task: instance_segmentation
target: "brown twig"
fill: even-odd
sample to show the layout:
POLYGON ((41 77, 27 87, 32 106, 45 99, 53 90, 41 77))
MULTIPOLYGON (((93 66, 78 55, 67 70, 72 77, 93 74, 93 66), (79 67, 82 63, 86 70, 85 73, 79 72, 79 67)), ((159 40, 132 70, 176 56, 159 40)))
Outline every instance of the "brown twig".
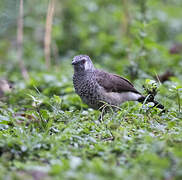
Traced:
POLYGON ((19 61, 19 64, 23 78, 26 80, 30 79, 29 78, 29 76, 26 68, 23 61, 23 0, 20 0, 19 12, 19 16, 17 22, 17 53, 19 61))
POLYGON ((124 17, 123 20, 122 25, 123 25, 122 29, 123 35, 129 37, 130 35, 130 18, 129 9, 128 5, 129 7, 129 2, 126 0, 122 0, 123 4, 124 17))
POLYGON ((171 80, 169 79, 173 76, 175 76, 173 72, 170 70, 166 70, 163 74, 159 75, 156 74, 156 76, 154 78, 160 82, 163 83, 166 81, 171 80))
POLYGON ((45 30, 44 45, 44 56, 45 54, 46 67, 49 68, 51 63, 50 61, 51 47, 51 36, 52 28, 52 24, 55 8, 55 0, 49 0, 49 3, 47 12, 46 23, 45 30))

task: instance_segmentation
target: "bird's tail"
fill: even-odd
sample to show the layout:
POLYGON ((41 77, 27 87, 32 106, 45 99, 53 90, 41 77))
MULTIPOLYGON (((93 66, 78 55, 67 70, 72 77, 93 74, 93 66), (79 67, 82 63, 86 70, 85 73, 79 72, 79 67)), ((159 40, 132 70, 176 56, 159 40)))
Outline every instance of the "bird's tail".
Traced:
POLYGON ((143 96, 138 99, 138 102, 145 103, 153 102, 154 104, 153 108, 154 107, 156 107, 160 109, 164 109, 164 106, 154 99, 154 96, 150 94, 151 95, 149 95, 146 97, 143 96))

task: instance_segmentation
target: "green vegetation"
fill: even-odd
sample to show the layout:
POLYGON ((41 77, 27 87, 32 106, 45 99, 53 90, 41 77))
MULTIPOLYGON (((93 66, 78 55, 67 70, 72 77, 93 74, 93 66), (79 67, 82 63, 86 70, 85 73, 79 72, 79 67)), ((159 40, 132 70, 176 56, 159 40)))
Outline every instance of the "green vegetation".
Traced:
POLYGON ((37 180, 42 179, 101 180, 120 179, 128 180, 137 179, 146 180, 150 179, 175 180, 182 180, 182 44, 182 0, 150 0, 146 1, 140 0, 121 1, 109 0, 102 1, 98 0, 71 0, 53 1, 55 5, 52 26, 51 57, 51 65, 46 65, 44 50, 44 36, 48 5, 50 1, 46 0, 34 1, 24 1, 24 14, 23 21, 24 27, 22 47, 17 46, 17 20, 19 12, 20 0, 0 0, 0 38, 0 77, 13 82, 13 88, 11 92, 7 92, 0 98, 0 179, 33 179, 37 180), (155 86, 158 90, 155 98, 166 107, 167 111, 163 114, 158 108, 150 108, 150 104, 144 105, 134 102, 127 102, 122 104, 118 112, 106 114, 102 122, 98 122, 99 112, 87 107, 74 92, 72 81, 73 70, 71 64, 73 56, 80 54, 88 54, 98 68, 119 74, 131 80, 138 90, 145 94, 144 88, 151 89, 155 86), (22 59, 28 73, 29 79, 24 79, 21 72, 21 51, 23 52, 22 59))

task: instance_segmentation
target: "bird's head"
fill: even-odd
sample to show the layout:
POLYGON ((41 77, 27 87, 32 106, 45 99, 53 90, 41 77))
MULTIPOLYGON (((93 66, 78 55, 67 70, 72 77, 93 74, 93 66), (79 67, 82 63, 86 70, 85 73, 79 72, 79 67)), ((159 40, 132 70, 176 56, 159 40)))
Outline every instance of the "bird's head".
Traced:
POLYGON ((94 70, 94 67, 92 62, 89 56, 85 55, 78 55, 74 57, 72 61, 72 65, 74 66, 74 70, 77 72, 84 72, 88 70, 90 71, 94 70))

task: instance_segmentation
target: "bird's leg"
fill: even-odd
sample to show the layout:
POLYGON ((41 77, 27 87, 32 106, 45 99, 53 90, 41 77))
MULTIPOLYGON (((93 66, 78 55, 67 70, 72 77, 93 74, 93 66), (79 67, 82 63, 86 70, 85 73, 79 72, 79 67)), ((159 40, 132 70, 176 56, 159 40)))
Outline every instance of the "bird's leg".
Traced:
POLYGON ((100 123, 102 122, 103 118, 102 113, 100 113, 98 120, 100 123))
POLYGON ((99 107, 100 114, 98 120, 100 122, 102 122, 103 118, 103 117, 107 111, 107 106, 108 104, 102 101, 100 101, 100 109, 99 107))
POLYGON ((98 120, 100 123, 102 122, 103 118, 106 113, 105 107, 104 106, 101 110, 98 120))

